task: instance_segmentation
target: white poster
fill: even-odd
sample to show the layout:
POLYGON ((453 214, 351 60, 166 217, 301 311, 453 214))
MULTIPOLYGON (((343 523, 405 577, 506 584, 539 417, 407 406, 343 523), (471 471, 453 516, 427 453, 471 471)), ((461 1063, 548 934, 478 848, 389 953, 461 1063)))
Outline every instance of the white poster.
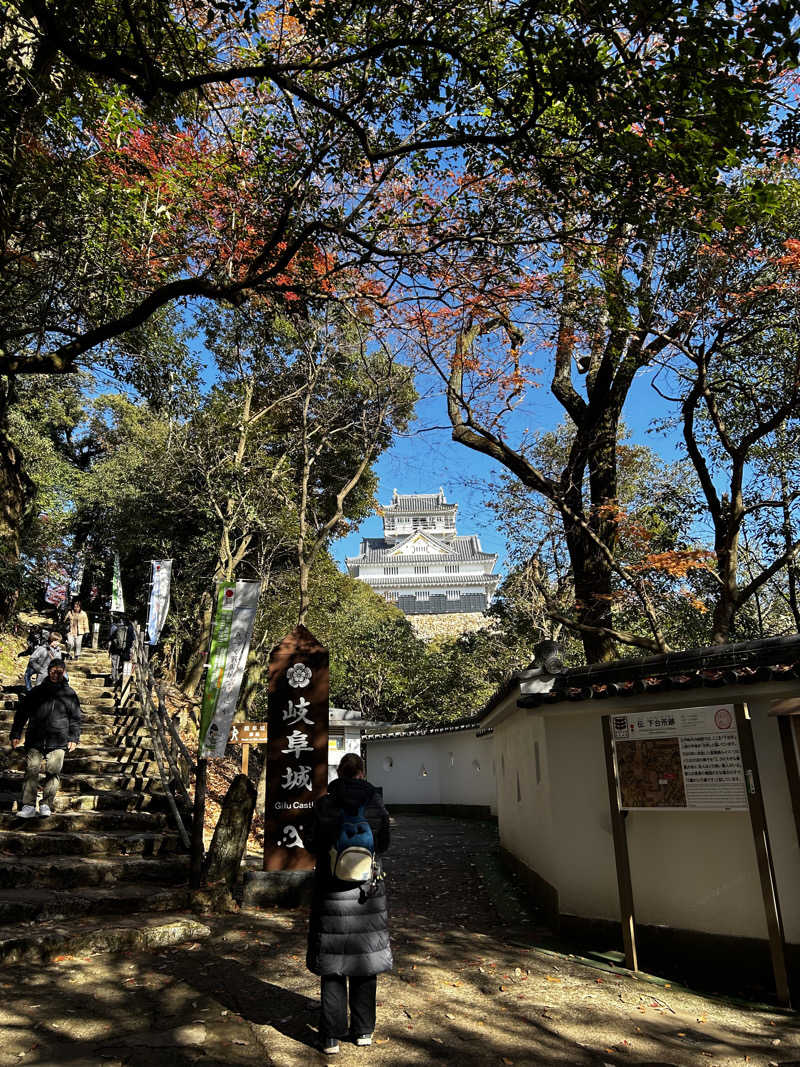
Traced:
POLYGON ((112 581, 112 596, 110 609, 112 613, 124 613, 125 609, 121 581, 121 571, 119 553, 115 551, 112 581))
POLYGON ((232 611, 228 625, 215 627, 219 632, 206 681, 206 692, 204 698, 204 711, 214 709, 207 726, 201 717, 201 757, 222 759, 228 741, 247 660, 261 587, 259 582, 239 581, 235 583, 232 609, 228 604, 218 603, 218 621, 224 610, 232 611))
POLYGON ((612 715, 611 722, 617 768, 620 807, 624 810, 658 809, 663 810, 748 810, 746 784, 733 705, 718 705, 627 715, 612 715))
POLYGON ((169 610, 172 560, 151 561, 151 587, 148 613, 147 630, 150 646, 157 644, 169 610))

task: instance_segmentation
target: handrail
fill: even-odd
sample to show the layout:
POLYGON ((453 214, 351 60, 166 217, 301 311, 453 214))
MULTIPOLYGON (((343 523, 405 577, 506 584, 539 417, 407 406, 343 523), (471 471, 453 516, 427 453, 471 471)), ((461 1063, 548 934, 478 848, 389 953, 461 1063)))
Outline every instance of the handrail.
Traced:
MULTIPOLYGON (((140 702, 150 733, 155 757, 164 791, 184 847, 190 848, 191 840, 180 814, 171 786, 175 781, 187 804, 191 803, 183 772, 175 761, 174 755, 166 741, 162 720, 166 719, 170 726, 173 737, 178 735, 164 705, 162 695, 159 691, 158 709, 152 698, 152 689, 156 687, 156 682, 146 658, 143 640, 139 628, 134 626, 135 635, 132 653, 140 702), (167 771, 173 772, 171 778, 167 771)), ((189 754, 181 741, 181 748, 189 754)))

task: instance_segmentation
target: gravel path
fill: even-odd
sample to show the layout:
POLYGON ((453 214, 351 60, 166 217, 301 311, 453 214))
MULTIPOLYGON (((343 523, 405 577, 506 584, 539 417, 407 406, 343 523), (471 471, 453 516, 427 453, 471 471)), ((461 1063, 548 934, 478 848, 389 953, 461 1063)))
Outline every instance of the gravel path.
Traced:
POLYGON ((800 1027, 795 1014, 743 1006, 588 965, 577 957, 533 947, 539 934, 535 915, 526 912, 512 885, 498 875, 492 826, 450 819, 402 816, 397 819, 388 868, 396 971, 378 980, 379 1025, 371 1050, 343 1044, 341 1055, 326 1058, 314 1051, 318 984, 304 967, 306 917, 302 913, 262 911, 206 920, 209 937, 158 952, 61 959, 49 964, 7 967, 0 975, 0 1064, 130 1067, 182 1067, 189 1064, 268 1064, 283 1067, 320 1063, 386 1065, 452 1063, 462 1067, 493 1065, 646 1065, 661 1067, 800 1065, 800 1027))

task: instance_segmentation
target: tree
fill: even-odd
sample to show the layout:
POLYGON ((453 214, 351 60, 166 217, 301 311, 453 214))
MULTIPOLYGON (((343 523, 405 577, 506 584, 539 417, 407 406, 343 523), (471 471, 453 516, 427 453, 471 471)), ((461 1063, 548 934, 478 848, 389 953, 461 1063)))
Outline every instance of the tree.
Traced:
POLYGON ((794 562, 800 543, 793 530, 800 485, 793 471, 800 412, 800 307, 797 284, 798 259, 793 240, 786 237, 797 229, 800 186, 793 171, 785 166, 746 178, 729 192, 732 221, 720 225, 709 242, 687 233, 666 281, 670 291, 674 326, 661 334, 669 339, 669 356, 661 392, 679 404, 683 444, 697 474, 713 533, 717 580, 713 611, 713 642, 730 639, 736 615, 775 575, 789 567, 789 598, 796 604, 794 562), (766 179, 778 179, 776 203, 771 211, 759 210, 748 195, 754 181, 760 185, 766 179), (746 579, 742 581, 741 539, 745 537, 769 552, 748 552, 746 579))
MULTIPOLYGON (((341 10, 309 1, 279 9, 252 2, 195 7, 136 1, 10 0, 2 39, 4 123, 0 148, 0 375, 53 374, 111 358, 107 348, 175 301, 204 297, 239 303, 256 290, 282 310, 296 299, 350 295, 368 279, 370 298, 383 297, 394 278, 416 272, 418 253, 478 240, 505 246, 504 228, 465 204, 450 227, 441 204, 461 196, 463 163, 475 174, 536 167, 542 187, 558 193, 578 174, 586 190, 619 189, 617 161, 624 150, 639 182, 665 157, 678 180, 713 183, 710 157, 745 155, 768 102, 770 76, 793 56, 792 6, 785 0, 766 0, 737 12, 708 1, 690 6, 673 1, 653 16, 624 1, 615 10, 517 3, 460 5, 445 17, 429 4, 357 3, 341 10), (630 132, 644 114, 647 137, 630 132), (425 190, 410 209, 409 189, 425 190)), ((5 408, 0 405, 0 486, 7 504, 3 546, 15 554, 26 491, 18 454, 7 441, 5 408)))
MULTIPOLYGON (((652 449, 630 443, 625 426, 620 426, 615 460, 619 478, 617 500, 609 516, 618 526, 609 605, 616 633, 623 637, 626 645, 654 651, 703 644, 708 640, 711 596, 698 586, 697 575, 708 574, 714 555, 697 536, 698 487, 678 464, 666 465, 652 449)), ((557 639, 568 644, 577 631, 573 621, 575 593, 571 564, 562 523, 556 507, 546 498, 529 490, 508 473, 488 488, 487 504, 494 510, 507 541, 512 569, 500 590, 496 610, 505 624, 526 635, 532 648, 538 639, 557 639)), ((554 431, 536 433, 530 443, 528 459, 546 474, 561 470, 570 455, 575 429, 565 422, 554 431)))

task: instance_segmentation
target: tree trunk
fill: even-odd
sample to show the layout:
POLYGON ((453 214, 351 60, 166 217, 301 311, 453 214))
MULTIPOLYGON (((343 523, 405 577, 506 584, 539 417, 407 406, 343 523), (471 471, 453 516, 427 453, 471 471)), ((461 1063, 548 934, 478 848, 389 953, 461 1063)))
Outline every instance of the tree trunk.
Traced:
MULTIPOLYGON (((612 589, 612 572, 607 558, 583 529, 565 517, 564 524, 574 579, 577 621, 583 626, 598 627, 611 630, 613 626, 611 607, 612 589)), ((582 631, 581 635, 587 663, 608 662, 614 659, 617 653, 616 641, 610 633, 598 633, 582 631)))
POLYGON ((246 775, 239 774, 234 779, 225 797, 206 860, 206 880, 208 884, 224 882, 232 891, 240 877, 242 859, 244 855, 257 796, 256 787, 246 775))
POLYGON ((712 644, 723 644, 729 642, 736 612, 739 607, 739 589, 737 581, 740 513, 734 514, 729 500, 723 496, 720 516, 715 523, 715 550, 720 584, 720 588, 713 614, 712 644))
POLYGON ((20 453, 10 439, 8 432, 8 408, 12 395, 12 383, 7 379, 0 378, 0 562, 0 625, 4 624, 12 614, 18 596, 19 578, 17 570, 20 558, 22 532, 27 510, 33 495, 33 484, 24 472, 20 453))
POLYGON ((200 622, 198 633, 195 639, 186 672, 180 688, 189 698, 194 696, 202 678, 209 650, 212 625, 213 605, 211 595, 206 591, 201 599, 200 622))
POLYGON ((298 625, 305 625, 307 616, 310 606, 309 586, 310 584, 310 572, 311 566, 302 559, 299 562, 299 602, 298 625))

